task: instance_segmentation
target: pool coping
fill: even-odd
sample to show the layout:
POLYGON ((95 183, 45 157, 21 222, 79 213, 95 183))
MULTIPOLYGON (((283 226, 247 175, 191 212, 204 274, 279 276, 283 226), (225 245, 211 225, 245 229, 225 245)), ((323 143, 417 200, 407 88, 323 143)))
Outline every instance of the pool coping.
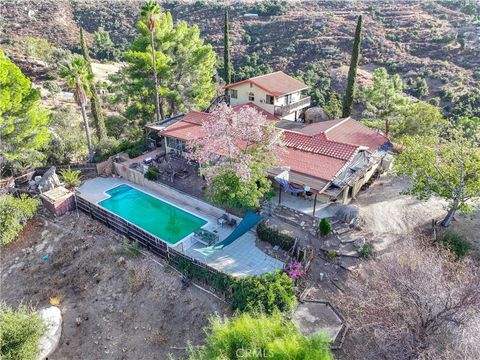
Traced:
POLYGON ((169 246, 175 249, 185 241, 190 238, 194 236, 194 232, 193 232, 182 238, 178 241, 176 243, 172 244, 158 236, 159 235, 154 234, 140 226, 128 220, 122 216, 104 207, 100 203, 112 197, 111 195, 107 194, 107 192, 121 186, 128 186, 156 199, 196 217, 206 221, 206 223, 197 229, 203 228, 211 224, 211 221, 202 216, 193 213, 185 209, 159 197, 159 196, 148 193, 137 187, 130 184, 122 183, 112 187, 107 190, 101 192, 107 197, 98 201, 93 203, 106 211, 121 218, 130 224, 139 228, 151 235, 157 238, 169 246))

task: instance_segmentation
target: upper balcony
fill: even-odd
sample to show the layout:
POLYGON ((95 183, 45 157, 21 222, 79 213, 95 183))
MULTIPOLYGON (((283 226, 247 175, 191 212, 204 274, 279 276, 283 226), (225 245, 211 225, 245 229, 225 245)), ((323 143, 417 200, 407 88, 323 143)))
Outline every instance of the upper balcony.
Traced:
POLYGON ((279 106, 275 106, 274 109, 274 115, 276 116, 283 117, 288 115, 292 113, 297 110, 304 108, 310 105, 311 103, 311 97, 309 96, 302 96, 300 100, 289 104, 287 105, 279 106))

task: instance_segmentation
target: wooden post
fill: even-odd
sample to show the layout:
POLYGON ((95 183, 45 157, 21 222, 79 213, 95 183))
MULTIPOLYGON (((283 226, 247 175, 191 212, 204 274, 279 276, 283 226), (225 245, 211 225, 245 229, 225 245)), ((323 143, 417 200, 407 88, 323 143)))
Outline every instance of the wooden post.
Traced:
POLYGON ((278 204, 281 204, 281 197, 282 189, 280 185, 279 190, 279 200, 278 204))
POLYGON ((313 210, 313 216, 315 216, 316 207, 317 197, 318 193, 315 193, 314 201, 313 210))

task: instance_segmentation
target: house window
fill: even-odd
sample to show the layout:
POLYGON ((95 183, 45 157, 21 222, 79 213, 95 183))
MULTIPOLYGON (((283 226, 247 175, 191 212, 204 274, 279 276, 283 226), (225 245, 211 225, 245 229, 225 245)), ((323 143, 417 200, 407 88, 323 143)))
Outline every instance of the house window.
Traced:
POLYGON ((238 98, 238 90, 234 89, 231 89, 230 92, 230 97, 236 99, 238 98))
POLYGON ((172 149, 173 149, 177 152, 181 153, 185 152, 185 143, 184 141, 173 138, 168 137, 166 138, 167 142, 167 146, 172 149))
POLYGON ((266 95, 266 103, 268 104, 272 104, 273 106, 274 102, 274 97, 270 95, 266 95))
POLYGON ((251 101, 253 102, 255 100, 255 96, 254 95, 251 91, 248 96, 250 102, 251 101))
POLYGON ((285 105, 291 104, 292 102, 292 94, 287 94, 289 95, 286 95, 284 99, 285 99, 285 105))

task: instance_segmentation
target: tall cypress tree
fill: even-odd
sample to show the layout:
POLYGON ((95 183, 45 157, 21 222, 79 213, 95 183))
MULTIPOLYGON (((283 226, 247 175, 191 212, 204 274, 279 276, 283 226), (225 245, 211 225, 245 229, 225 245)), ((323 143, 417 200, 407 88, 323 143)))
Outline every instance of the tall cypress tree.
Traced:
POLYGON ((226 84, 230 84, 232 81, 233 69, 233 65, 231 61, 230 47, 229 32, 229 27, 228 10, 225 10, 224 29, 224 64, 225 80, 226 84))
POLYGON ((362 14, 358 18, 355 34, 354 44, 353 47, 350 66, 348 76, 346 92, 344 98, 343 106, 342 117, 348 117, 351 115, 355 88, 357 71, 359 59, 360 51, 361 40, 362 20, 362 14))
POLYGON ((91 60, 88 52, 88 48, 82 27, 80 29, 80 38, 81 46, 83 57, 87 65, 88 70, 91 80, 89 85, 91 92, 90 100, 91 106, 91 110, 98 139, 100 140, 104 139, 107 135, 106 130, 104 119, 101 108, 101 102, 99 97, 97 91, 93 76, 93 72, 91 64, 91 60))

